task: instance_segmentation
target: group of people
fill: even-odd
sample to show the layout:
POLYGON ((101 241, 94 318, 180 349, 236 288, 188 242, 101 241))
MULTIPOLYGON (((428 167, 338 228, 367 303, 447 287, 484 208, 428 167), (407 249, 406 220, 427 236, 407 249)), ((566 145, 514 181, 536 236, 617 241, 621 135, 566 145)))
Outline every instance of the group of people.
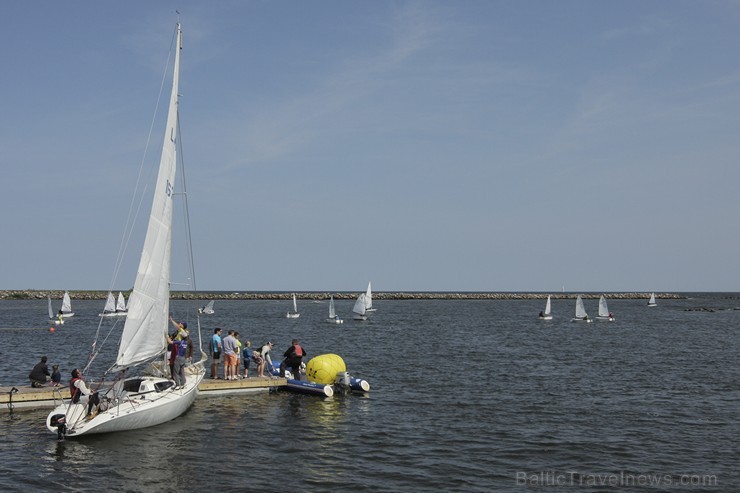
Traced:
POLYGON ((61 374, 59 370, 59 365, 52 365, 52 371, 50 372, 47 362, 48 360, 47 356, 42 356, 39 363, 34 366, 29 375, 32 388, 40 388, 48 385, 55 386, 59 386, 61 383, 61 374))
MULTIPOLYGON (((82 377, 80 370, 76 368, 71 371, 71 379, 69 383, 71 399, 73 403, 88 403, 88 416, 92 414, 93 407, 97 408, 100 401, 97 392, 87 387, 82 377)), ((42 356, 39 363, 35 365, 29 375, 32 387, 37 388, 47 386, 45 385, 57 386, 61 386, 61 374, 59 370, 59 365, 52 365, 52 372, 50 372, 47 363, 48 359, 47 356, 42 356)))
MULTIPOLYGON (((256 366, 257 377, 265 377, 265 368, 271 372, 276 367, 272 360, 271 352, 274 345, 270 340, 258 349, 252 348, 251 341, 240 342, 238 331, 229 330, 227 336, 222 338, 222 328, 215 328, 209 344, 209 353, 211 360, 211 379, 220 379, 219 372, 220 361, 224 361, 223 380, 235 380, 249 377, 249 371, 253 362, 256 366), (240 372, 243 367, 243 376, 240 372)), ((282 376, 286 367, 292 368, 294 379, 300 379, 300 370, 302 359, 306 354, 305 350, 300 346, 298 340, 294 339, 290 348, 285 352, 283 361, 280 365, 280 372, 282 376)))
POLYGON ((169 365, 171 376, 175 383, 175 391, 185 387, 186 381, 185 369, 192 361, 194 350, 194 345, 192 340, 189 335, 187 323, 178 323, 170 315, 170 320, 176 331, 168 335, 167 358, 169 365))

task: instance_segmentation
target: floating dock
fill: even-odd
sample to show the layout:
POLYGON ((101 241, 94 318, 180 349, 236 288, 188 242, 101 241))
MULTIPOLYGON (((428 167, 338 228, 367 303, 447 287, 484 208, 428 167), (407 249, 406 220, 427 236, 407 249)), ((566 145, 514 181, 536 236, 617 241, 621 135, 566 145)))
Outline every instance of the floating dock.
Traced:
MULTIPOLYGON (((68 384, 57 387, 48 386, 41 388, 33 388, 29 386, 0 387, 0 408, 7 411, 24 409, 31 410, 55 407, 61 399, 70 399, 70 394, 68 384)), ((287 386, 287 379, 278 377, 252 377, 236 380, 212 379, 205 377, 199 385, 199 398, 220 395, 248 393, 281 389, 287 386)))

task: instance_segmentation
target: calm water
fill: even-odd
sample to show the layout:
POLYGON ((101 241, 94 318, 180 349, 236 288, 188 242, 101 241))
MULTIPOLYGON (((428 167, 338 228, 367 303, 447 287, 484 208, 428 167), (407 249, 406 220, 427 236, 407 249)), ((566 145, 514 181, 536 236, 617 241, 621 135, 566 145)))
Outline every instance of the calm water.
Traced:
MULTIPOLYGON (((173 422, 155 428, 60 443, 42 425, 48 411, 0 411, 0 491, 8 491, 348 491, 728 491, 740 489, 740 337, 740 301, 737 295, 701 294, 685 300, 661 301, 655 309, 638 300, 611 300, 609 306, 618 318, 617 323, 570 324, 574 301, 553 301, 554 322, 536 320, 544 301, 381 301, 374 318, 364 323, 348 321, 341 327, 324 324, 328 303, 299 302, 300 319, 284 319, 289 301, 216 301, 216 314, 203 319, 206 333, 216 326, 235 328, 255 344, 271 339, 282 353, 297 336, 311 356, 328 352, 340 353, 352 374, 367 379, 373 388, 367 397, 354 395, 329 399, 281 393, 199 398, 189 412, 173 422), (697 307, 723 308, 713 313, 684 310, 697 307)), ((42 354, 62 366, 65 383, 71 368, 85 364, 102 302, 72 302, 77 315, 54 334, 48 332, 45 301, 0 301, 0 385, 25 385, 28 372, 42 354)), ((342 300, 336 310, 347 318, 352 302, 342 300)), ((183 317, 185 303, 173 302, 175 317, 183 317)), ((585 300, 588 311, 595 316, 597 300, 585 300)))

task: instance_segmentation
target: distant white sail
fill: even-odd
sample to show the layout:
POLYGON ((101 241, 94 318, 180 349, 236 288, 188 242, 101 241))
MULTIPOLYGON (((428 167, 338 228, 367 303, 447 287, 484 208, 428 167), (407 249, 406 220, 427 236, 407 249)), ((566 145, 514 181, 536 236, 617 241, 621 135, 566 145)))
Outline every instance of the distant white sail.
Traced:
POLYGON ((110 291, 109 290, 104 308, 104 313, 114 312, 116 309, 116 302, 114 297, 110 291))
POLYGON ((602 295, 599 300, 598 315, 600 317, 607 317, 609 316, 609 312, 607 304, 606 298, 602 295))
POLYGON ((115 310, 118 312, 124 312, 127 310, 125 298, 121 291, 119 293, 117 299, 115 310))
POLYGON ((588 316, 581 296, 579 294, 576 301, 575 318, 580 319, 582 319, 588 316))

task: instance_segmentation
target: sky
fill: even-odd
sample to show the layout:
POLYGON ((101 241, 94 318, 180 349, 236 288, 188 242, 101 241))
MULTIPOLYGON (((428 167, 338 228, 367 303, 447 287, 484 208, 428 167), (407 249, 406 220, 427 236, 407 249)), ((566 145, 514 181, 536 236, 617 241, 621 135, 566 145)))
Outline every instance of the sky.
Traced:
MULTIPOLYGON (((740 291, 740 165, 740 1, 434 1, 193 1, 61 2, 0 2, 0 167, 1 289, 129 289, 133 284, 142 240, 139 234, 123 237, 138 177, 149 178, 149 162, 156 164, 164 127, 154 117, 179 9, 183 31, 180 118, 197 289, 208 291, 363 291, 370 280, 376 292, 411 291, 740 291), (122 244, 127 254, 118 268, 115 263, 122 244)), ((173 267, 173 287, 189 276, 173 267)), ((179 258, 185 240, 176 240, 174 255, 179 258)))

